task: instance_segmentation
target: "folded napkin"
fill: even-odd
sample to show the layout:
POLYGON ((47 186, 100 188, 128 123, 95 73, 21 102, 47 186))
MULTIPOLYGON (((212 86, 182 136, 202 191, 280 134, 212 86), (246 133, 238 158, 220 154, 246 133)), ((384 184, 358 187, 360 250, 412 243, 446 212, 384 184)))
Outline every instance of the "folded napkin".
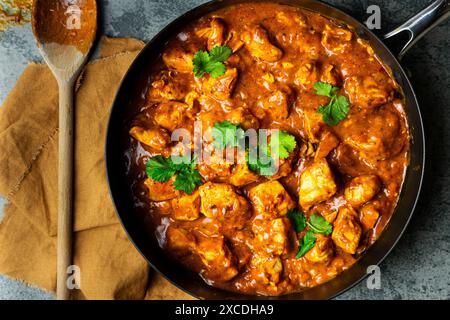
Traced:
MULTIPOLYGON (((143 45, 141 41, 133 39, 119 39, 103 38, 100 43, 99 58, 87 65, 78 82, 75 103, 75 171, 74 194, 74 264, 81 268, 81 288, 72 292, 73 299, 187 299, 191 297, 173 286, 153 271, 129 241, 116 216, 107 186, 104 158, 104 144, 109 111, 122 77, 143 45)), ((0 109, 0 194, 8 199, 4 218, 0 225, 0 273, 25 282, 54 292, 56 287, 57 186, 58 96, 57 83, 47 66, 33 63, 27 67, 0 109)))

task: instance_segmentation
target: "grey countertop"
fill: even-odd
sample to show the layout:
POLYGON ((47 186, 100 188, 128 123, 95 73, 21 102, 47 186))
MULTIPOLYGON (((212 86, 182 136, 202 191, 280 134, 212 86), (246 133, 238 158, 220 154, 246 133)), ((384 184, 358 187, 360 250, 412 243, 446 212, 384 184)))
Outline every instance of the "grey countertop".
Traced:
MULTIPOLYGON (((419 99, 426 129, 427 147, 427 167, 423 190, 418 207, 404 235, 396 247, 381 266, 381 290, 368 290, 365 280, 342 295, 337 299, 450 299, 450 106, 450 22, 448 21, 433 30, 412 49, 408 52, 402 64, 407 69, 419 99)), ((108 35, 118 37, 133 37, 148 40, 169 22, 184 12, 206 1, 199 0, 98 0, 102 12, 101 31, 108 35)), ((0 103, 2 102, 29 61, 39 61, 40 57, 35 46, 30 25, 10 29, 0 36, 0 103)), ((381 7, 382 21, 380 35, 426 5, 430 0, 326 0, 327 3, 334 5, 363 22, 367 17, 366 8, 373 3, 381 7)), ((0 275, 0 299, 52 299, 53 295, 0 275)), ((5 201, 0 198, 0 219, 5 201)))

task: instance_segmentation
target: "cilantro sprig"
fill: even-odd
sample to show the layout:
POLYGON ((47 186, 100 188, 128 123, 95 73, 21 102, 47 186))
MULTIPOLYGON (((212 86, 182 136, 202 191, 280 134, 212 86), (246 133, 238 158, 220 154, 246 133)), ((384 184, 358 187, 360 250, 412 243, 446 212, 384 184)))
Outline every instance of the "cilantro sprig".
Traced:
POLYGON ((311 230, 315 233, 323 234, 327 236, 331 234, 333 229, 331 224, 324 218, 320 215, 316 213, 314 213, 310 218, 307 224, 311 230))
POLYGON ((349 110, 349 101, 345 96, 341 96, 337 95, 339 88, 323 82, 317 82, 314 86, 317 95, 329 97, 331 99, 327 105, 320 106, 317 110, 322 116, 325 123, 331 126, 335 126, 336 125, 347 117, 349 110))
POLYGON ((257 151, 256 154, 250 153, 246 156, 246 161, 248 166, 250 170, 262 176, 273 176, 276 172, 275 168, 273 164, 273 159, 268 156, 270 155, 266 154, 258 155, 257 151), (264 160, 262 159, 265 158, 264 160))
POLYGON ((227 147, 238 147, 241 140, 244 139, 244 130, 239 126, 235 125, 228 121, 224 121, 222 122, 217 122, 215 123, 211 133, 213 140, 214 138, 213 144, 215 148, 221 150, 227 147))
POLYGON ((278 137, 275 135, 271 136, 269 144, 262 145, 258 145, 258 149, 260 157, 258 157, 255 159, 250 155, 248 158, 249 165, 249 169, 263 176, 273 176, 276 172, 273 167, 273 161, 261 161, 260 156, 261 157, 268 159, 276 157, 280 159, 284 159, 288 158, 291 152, 293 152, 296 146, 296 140, 294 136, 284 131, 278 131, 278 137))
POLYGON ((296 146, 296 141, 294 136, 284 131, 279 131, 278 138, 279 139, 274 139, 272 135, 272 137, 270 141, 270 149, 275 151, 280 159, 284 159, 288 158, 290 153, 293 152, 296 146))
MULTIPOLYGON (((276 157, 280 159, 284 159, 288 158, 290 153, 293 152, 296 146, 296 141, 294 136, 284 131, 278 131, 278 134, 272 135, 269 144, 260 142, 256 147, 256 152, 248 152, 246 156, 246 162, 251 171, 255 172, 263 176, 273 176, 276 172, 273 167, 273 158, 276 157)), ((242 140, 245 139, 245 132, 239 125, 235 125, 228 121, 221 122, 216 122, 213 127, 211 134, 213 138, 213 144, 216 149, 221 150, 227 147, 243 147, 242 140)))
POLYGON ((297 254, 296 255, 296 259, 298 259, 304 256, 307 252, 313 248, 316 242, 316 237, 312 231, 310 230, 308 230, 305 235, 302 239, 301 241, 299 250, 297 254))
POLYGON ((189 162, 182 159, 181 163, 174 163, 171 157, 165 157, 158 155, 149 159, 146 164, 146 173, 149 178, 158 182, 166 182, 176 175, 176 177, 173 183, 175 190, 181 190, 188 194, 192 194, 196 187, 202 185, 202 178, 199 172, 195 169, 196 165, 195 159, 193 159, 189 162))
POLYGON ((297 260, 298 259, 304 256, 307 252, 313 248, 315 244, 317 239, 315 235, 316 234, 330 235, 333 230, 333 226, 324 218, 320 214, 315 213, 310 217, 308 222, 303 212, 293 209, 288 212, 287 217, 292 221, 294 228, 295 232, 302 232, 306 227, 310 227, 300 241, 299 251, 296 256, 297 260))
POLYGON ((209 53, 205 51, 201 50, 197 52, 194 56, 192 61, 194 66, 193 70, 195 77, 203 77, 206 73, 211 75, 213 78, 217 78, 225 74, 226 70, 224 63, 232 54, 232 49, 227 46, 215 46, 209 53))
POLYGON ((165 182, 169 180, 176 172, 175 166, 170 157, 168 158, 159 155, 151 158, 147 161, 146 166, 146 172, 148 177, 155 181, 160 182, 165 182))
POLYGON ((306 228, 307 224, 307 220, 303 212, 300 211, 296 209, 292 209, 288 211, 287 216, 292 222, 294 229, 296 232, 300 232, 304 230, 306 228))

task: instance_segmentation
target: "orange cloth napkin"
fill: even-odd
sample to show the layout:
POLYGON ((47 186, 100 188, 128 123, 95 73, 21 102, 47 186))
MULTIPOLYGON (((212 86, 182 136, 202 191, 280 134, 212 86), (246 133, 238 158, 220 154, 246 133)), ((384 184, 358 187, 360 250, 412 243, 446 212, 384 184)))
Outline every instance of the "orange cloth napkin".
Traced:
MULTIPOLYGON (((119 223, 109 195, 105 172, 104 153, 104 144, 109 111, 122 77, 137 54, 144 44, 136 39, 120 39, 102 38, 100 45, 100 58, 87 65, 81 76, 77 87, 75 110, 75 162, 74 203, 74 264, 81 268, 81 289, 73 291, 73 299, 186 299, 190 297, 170 284, 152 270, 127 238, 123 229, 119 223)), ((49 69, 42 64, 29 64, 0 109, 0 194, 8 199, 4 218, 0 225, 0 273, 55 292, 56 284, 57 183, 58 97, 57 84, 49 69)))

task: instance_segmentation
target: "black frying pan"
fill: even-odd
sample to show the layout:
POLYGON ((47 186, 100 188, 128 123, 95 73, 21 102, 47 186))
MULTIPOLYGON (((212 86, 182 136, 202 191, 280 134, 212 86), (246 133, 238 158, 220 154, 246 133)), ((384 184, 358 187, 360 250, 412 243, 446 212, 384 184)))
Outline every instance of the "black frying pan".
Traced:
MULTIPOLYGON (((259 1, 251 0, 219 0, 204 4, 186 13, 168 25, 147 44, 132 64, 121 84, 112 107, 106 139, 106 164, 111 195, 120 219, 132 242, 153 268, 159 272, 175 285, 196 297, 204 299, 267 299, 267 297, 248 296, 229 292, 209 286, 198 276, 173 263, 163 254, 156 241, 145 228, 141 217, 133 212, 134 206, 125 175, 123 152, 120 142, 123 138, 125 122, 129 115, 130 102, 134 102, 142 87, 142 83, 148 79, 148 72, 152 63, 158 56, 167 40, 179 32, 183 26, 209 13, 233 4, 259 1)), ((302 292, 279 297, 272 297, 268 299, 326 299, 334 297, 345 291, 363 279, 366 275, 368 266, 379 264, 393 248, 403 233, 413 213, 420 191, 424 168, 425 150, 424 131, 418 103, 413 89, 404 71, 395 56, 382 41, 365 26, 340 10, 314 0, 273 0, 277 2, 309 9, 343 22, 353 27, 359 36, 369 41, 374 50, 386 65, 390 67, 397 81, 403 89, 406 101, 406 113, 412 139, 410 149, 410 163, 396 210, 387 226, 379 238, 367 251, 355 265, 329 282, 302 292)), ((384 37, 397 46, 399 58, 422 36, 435 25, 450 16, 449 0, 438 0, 384 37), (408 41, 400 40, 399 34, 409 33, 408 41)))

